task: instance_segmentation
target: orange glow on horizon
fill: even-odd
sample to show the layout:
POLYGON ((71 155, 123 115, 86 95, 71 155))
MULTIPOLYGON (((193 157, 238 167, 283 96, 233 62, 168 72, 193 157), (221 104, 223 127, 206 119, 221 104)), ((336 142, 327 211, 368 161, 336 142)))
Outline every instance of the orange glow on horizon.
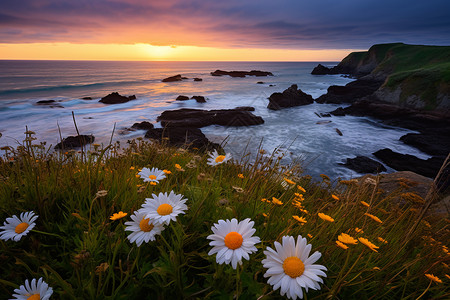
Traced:
POLYGON ((221 48, 190 46, 155 46, 148 44, 83 44, 61 43, 22 43, 20 44, 0 44, 0 59, 17 60, 100 60, 149 61, 340 61, 351 52, 362 50, 348 49, 297 50, 291 49, 232 48, 221 48))

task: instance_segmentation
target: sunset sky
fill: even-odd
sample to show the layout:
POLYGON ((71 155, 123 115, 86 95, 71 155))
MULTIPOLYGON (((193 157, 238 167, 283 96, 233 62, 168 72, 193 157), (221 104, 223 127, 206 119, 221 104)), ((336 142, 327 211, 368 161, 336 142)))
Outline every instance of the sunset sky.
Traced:
POLYGON ((339 61, 351 51, 366 50, 372 45, 378 43, 401 42, 411 44, 450 45, 450 1, 446 0, 272 0, 225 0, 167 0, 161 1, 139 0, 0 0, 0 59, 28 59, 169 60, 320 61, 339 61))

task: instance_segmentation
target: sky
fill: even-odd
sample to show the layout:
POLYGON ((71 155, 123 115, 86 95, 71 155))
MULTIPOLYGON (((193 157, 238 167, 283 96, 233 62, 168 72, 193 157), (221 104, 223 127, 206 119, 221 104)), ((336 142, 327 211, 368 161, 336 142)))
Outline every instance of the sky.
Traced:
POLYGON ((450 45, 450 0, 444 0, 237 0, 68 0, 0 0, 0 59, 89 59, 116 60, 218 60, 301 61, 339 61, 350 52, 366 50, 373 44, 396 42, 431 45, 450 45))

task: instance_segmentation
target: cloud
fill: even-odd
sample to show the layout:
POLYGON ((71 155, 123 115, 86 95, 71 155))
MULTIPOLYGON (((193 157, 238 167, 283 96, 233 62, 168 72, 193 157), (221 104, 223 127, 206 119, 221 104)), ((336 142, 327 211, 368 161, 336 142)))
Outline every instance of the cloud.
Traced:
POLYGON ((2 0, 0 4, 0 43, 46 42, 99 43, 148 43, 154 45, 188 45, 218 47, 240 47, 306 49, 364 49, 375 43, 403 41, 404 43, 450 45, 450 2, 446 0, 415 1, 397 0, 318 0, 314 1, 296 0, 230 0, 226 1, 176 0, 155 1, 137 0, 20 0, 2 0))

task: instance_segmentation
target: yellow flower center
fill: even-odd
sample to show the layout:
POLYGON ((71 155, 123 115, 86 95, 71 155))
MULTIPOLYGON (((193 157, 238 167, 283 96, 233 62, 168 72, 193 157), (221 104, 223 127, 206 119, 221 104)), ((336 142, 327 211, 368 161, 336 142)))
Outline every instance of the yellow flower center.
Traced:
POLYGON ((35 295, 31 295, 31 296, 26 299, 28 300, 39 300, 40 298, 40 294, 33 294, 35 295))
POLYGON ((24 222, 19 224, 18 224, 15 229, 15 233, 20 234, 24 232, 29 226, 29 224, 24 222))
POLYGON ((148 232, 151 231, 154 227, 154 225, 150 223, 149 224, 149 219, 147 218, 145 218, 141 220, 139 225, 140 229, 144 232, 148 232))
POLYGON ((225 160, 225 156, 224 155, 220 155, 216 157, 215 161, 216 163, 220 163, 223 162, 224 158, 225 160))
POLYGON ((229 249, 234 250, 240 247, 241 247, 242 243, 243 243, 243 239, 242 235, 236 232, 230 232, 225 236, 224 240, 225 244, 229 249))
POLYGON ((157 178, 155 175, 149 175, 149 179, 154 180, 157 178))
POLYGON ((163 204, 162 204, 158 207, 157 212, 159 215, 163 215, 162 216, 171 214, 173 210, 173 207, 169 204, 165 203, 163 204))
POLYGON ((286 274, 292 278, 296 278, 304 273, 305 268, 304 263, 297 257, 293 256, 285 259, 283 263, 283 267, 285 274, 286 274))

